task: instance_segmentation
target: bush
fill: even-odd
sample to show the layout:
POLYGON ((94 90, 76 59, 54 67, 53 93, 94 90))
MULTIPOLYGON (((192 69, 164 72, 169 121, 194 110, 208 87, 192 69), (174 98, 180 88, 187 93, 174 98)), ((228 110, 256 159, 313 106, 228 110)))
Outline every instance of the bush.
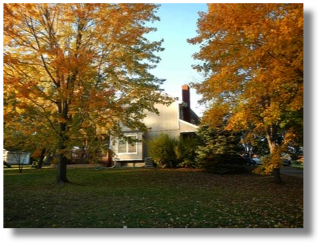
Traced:
POLYGON ((178 164, 180 162, 176 153, 176 150, 179 145, 179 140, 172 138, 165 134, 161 134, 150 141, 148 143, 148 149, 149 155, 157 166, 159 167, 166 168, 175 168, 178 164))
POLYGON ((197 137, 187 137, 185 138, 181 138, 179 144, 176 148, 176 153, 177 157, 180 162, 177 167, 195 167, 196 165, 197 148, 199 144, 197 137))
POLYGON ((241 149, 239 145, 240 138, 240 134, 228 131, 222 126, 212 128, 208 126, 201 126, 198 131, 198 135, 203 145, 200 145, 197 150, 197 156, 196 160, 198 165, 203 168, 207 171, 214 173, 221 174, 227 174, 240 173, 246 171, 246 161, 242 157, 238 155, 241 149))

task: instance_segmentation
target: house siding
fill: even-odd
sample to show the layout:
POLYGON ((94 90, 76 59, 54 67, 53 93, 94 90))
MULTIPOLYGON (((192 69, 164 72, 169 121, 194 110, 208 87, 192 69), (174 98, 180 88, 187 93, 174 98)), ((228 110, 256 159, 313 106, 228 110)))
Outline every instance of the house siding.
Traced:
MULTIPOLYGON (((149 156, 147 143, 154 138, 159 135, 163 133, 168 135, 173 138, 179 138, 181 133, 186 132, 196 132, 198 127, 193 124, 187 122, 180 119, 181 115, 180 111, 182 106, 180 101, 176 101, 168 105, 157 104, 155 107, 159 110, 159 115, 151 112, 147 112, 143 122, 150 130, 147 132, 137 137, 138 138, 143 138, 142 142, 139 142, 137 147, 138 151, 137 154, 118 154, 118 141, 114 140, 113 144, 111 145, 112 149, 116 154, 114 160, 123 165, 130 166, 136 166, 134 162, 144 161, 145 158, 149 156)), ((139 134, 139 132, 132 132, 127 128, 122 129, 129 135, 135 133, 139 134)), ((145 164, 141 164, 142 166, 145 164)))
POLYGON ((167 106, 167 105, 158 104, 155 106, 158 110, 159 111, 159 115, 156 114, 151 112, 146 112, 147 116, 145 117, 143 121, 147 127, 152 128, 149 130, 153 132, 166 131, 172 131, 179 130, 179 125, 177 121, 175 121, 179 119, 179 102, 177 101, 167 106))
POLYGON ((30 153, 26 152, 25 152, 8 151, 4 149, 3 152, 3 161, 4 161, 9 164, 19 164, 19 160, 20 160, 20 164, 29 164, 30 160, 30 153))
POLYGON ((180 132, 196 132, 197 130, 197 126, 193 124, 186 122, 182 120, 179 120, 180 130, 180 132))

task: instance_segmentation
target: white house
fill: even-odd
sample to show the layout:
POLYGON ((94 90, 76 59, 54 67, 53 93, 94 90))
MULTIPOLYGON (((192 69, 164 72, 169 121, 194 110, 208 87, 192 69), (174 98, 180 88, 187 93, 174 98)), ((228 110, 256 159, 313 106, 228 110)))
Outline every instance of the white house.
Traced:
POLYGON ((9 151, 5 149, 3 149, 3 161, 4 161, 9 164, 29 164, 30 160, 30 153, 26 152, 16 151, 9 151))
POLYGON ((162 133, 167 134, 172 137, 179 137, 186 134, 196 132, 198 128, 199 118, 190 108, 190 89, 188 85, 182 85, 182 101, 175 101, 169 106, 158 104, 155 107, 159 110, 159 115, 149 112, 147 114, 143 121, 146 126, 151 130, 144 133, 138 131, 125 128, 123 131, 125 135, 139 140, 141 141, 132 144, 122 139, 116 139, 112 140, 110 147, 115 154, 114 158, 113 158, 115 166, 121 165, 124 166, 143 166, 145 160, 148 156, 148 149, 146 144, 149 140, 162 133))

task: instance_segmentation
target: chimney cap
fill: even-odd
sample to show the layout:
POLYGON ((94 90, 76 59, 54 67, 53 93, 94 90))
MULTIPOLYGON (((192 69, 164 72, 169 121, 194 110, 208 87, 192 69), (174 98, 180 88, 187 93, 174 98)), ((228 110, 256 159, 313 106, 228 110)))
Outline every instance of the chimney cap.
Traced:
POLYGON ((189 86, 187 84, 183 84, 185 85, 182 85, 182 90, 189 90, 189 86))

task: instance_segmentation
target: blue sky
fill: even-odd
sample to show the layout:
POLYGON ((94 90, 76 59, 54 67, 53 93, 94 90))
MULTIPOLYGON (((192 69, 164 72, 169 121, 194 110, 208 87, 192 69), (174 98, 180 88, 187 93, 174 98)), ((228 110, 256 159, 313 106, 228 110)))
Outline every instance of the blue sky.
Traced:
MULTIPOLYGON (((166 79, 162 87, 166 92, 172 96, 181 98, 181 85, 199 81, 203 78, 190 66, 198 62, 192 59, 192 55, 199 50, 199 46, 195 46, 187 43, 186 39, 195 37, 196 35, 198 15, 198 11, 207 11, 207 4, 181 3, 174 4, 172 3, 163 3, 160 7, 157 13, 161 20, 152 24, 152 26, 157 28, 157 32, 149 34, 148 37, 153 40, 159 40, 163 38, 164 40, 163 47, 166 49, 158 54, 162 60, 152 72, 157 77, 166 79)), ((197 101, 201 98, 196 94, 194 89, 191 89, 191 108, 200 116, 204 108, 198 105, 197 101)))

